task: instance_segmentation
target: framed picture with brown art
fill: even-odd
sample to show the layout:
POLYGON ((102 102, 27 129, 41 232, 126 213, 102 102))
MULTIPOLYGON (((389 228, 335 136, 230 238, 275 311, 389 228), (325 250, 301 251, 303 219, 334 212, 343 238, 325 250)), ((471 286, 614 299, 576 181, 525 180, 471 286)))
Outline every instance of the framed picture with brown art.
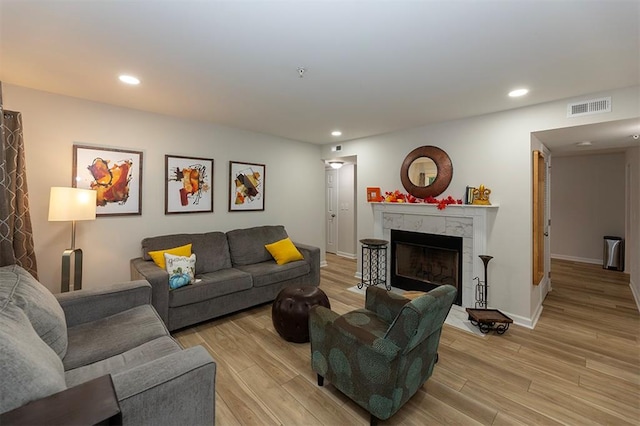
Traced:
POLYGON ((229 186, 229 212, 242 211, 263 211, 265 200, 264 195, 266 166, 262 164, 249 163, 230 161, 229 166, 230 173, 229 186))
POLYGON ((143 153, 139 151, 73 144, 73 166, 72 187, 97 190, 97 216, 130 215, 141 215, 142 189, 142 175, 143 153))
POLYGON ((208 212, 213 212, 213 174, 214 160, 205 158, 165 155, 165 214, 208 212))

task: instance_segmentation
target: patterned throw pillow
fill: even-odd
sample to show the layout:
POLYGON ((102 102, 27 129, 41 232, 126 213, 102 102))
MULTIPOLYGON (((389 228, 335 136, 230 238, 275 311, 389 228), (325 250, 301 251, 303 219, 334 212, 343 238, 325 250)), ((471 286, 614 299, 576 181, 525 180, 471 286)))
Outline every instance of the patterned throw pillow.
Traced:
POLYGON ((196 255, 192 253, 190 257, 182 256, 178 256, 167 253, 164 253, 166 268, 169 275, 169 285, 172 290, 194 282, 195 277, 196 255))

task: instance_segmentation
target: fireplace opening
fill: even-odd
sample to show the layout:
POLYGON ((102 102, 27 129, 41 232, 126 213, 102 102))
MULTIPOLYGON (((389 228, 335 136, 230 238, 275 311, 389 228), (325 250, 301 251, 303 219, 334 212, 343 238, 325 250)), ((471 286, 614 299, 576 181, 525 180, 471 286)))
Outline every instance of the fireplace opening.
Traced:
POLYGON ((458 291, 455 304, 462 306, 462 287, 461 283, 462 271, 462 238, 442 235, 397 230, 391 229, 391 285, 405 290, 429 291, 440 285, 448 284, 454 286, 458 291))

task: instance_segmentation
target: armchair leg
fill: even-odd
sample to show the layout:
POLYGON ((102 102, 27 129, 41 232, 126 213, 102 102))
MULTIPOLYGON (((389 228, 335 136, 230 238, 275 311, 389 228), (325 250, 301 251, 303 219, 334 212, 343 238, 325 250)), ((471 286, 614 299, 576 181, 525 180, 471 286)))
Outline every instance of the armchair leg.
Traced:
POLYGON ((318 386, 323 386, 324 380, 324 379, 321 375, 317 374, 317 380, 318 386))
POLYGON ((438 363, 439 358, 439 354, 437 353, 436 352, 435 362, 433 363, 438 363))
POLYGON ((376 426, 378 423, 379 419, 372 414, 371 413, 370 420, 370 426, 376 426))

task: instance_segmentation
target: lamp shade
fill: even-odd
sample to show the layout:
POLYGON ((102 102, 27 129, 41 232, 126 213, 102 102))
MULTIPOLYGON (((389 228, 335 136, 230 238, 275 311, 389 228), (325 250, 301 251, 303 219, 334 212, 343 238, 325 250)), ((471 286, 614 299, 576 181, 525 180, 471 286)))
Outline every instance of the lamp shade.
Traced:
POLYGON ((96 191, 92 190, 66 187, 52 187, 50 193, 49 215, 48 221, 68 221, 95 220, 96 216, 96 191))

